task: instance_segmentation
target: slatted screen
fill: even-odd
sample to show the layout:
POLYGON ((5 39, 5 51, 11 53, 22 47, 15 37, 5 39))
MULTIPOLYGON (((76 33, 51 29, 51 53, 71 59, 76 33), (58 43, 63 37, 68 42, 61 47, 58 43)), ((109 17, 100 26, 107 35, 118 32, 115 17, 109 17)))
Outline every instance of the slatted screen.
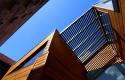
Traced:
POLYGON ((91 58, 92 55, 104 45, 108 42, 113 42, 112 31, 111 32, 111 27, 108 15, 109 14, 99 11, 96 10, 92 8, 88 11, 78 19, 72 24, 66 28, 62 33, 61 31, 61 35, 62 37, 75 54, 81 61, 82 63, 86 62, 89 58, 91 58))
POLYGON ((115 50, 113 50, 112 45, 108 45, 104 47, 95 57, 91 59, 91 61, 86 64, 85 67, 87 71, 91 71, 102 68, 103 67, 106 65, 110 65, 108 64, 112 62, 114 58, 117 54, 115 50))

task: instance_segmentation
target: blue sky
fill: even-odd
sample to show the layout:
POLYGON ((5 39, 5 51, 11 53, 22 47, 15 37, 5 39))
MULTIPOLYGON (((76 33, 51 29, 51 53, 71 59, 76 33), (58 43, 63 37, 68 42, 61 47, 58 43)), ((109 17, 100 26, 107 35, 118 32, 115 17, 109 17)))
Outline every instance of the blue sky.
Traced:
POLYGON ((15 34, 6 41, 0 48, 0 52, 17 61, 22 57, 34 47, 40 42, 47 36, 55 29, 59 29, 57 30, 61 31, 74 21, 76 19, 83 14, 89 9, 90 9, 92 5, 98 1, 99 0, 49 0, 44 6, 29 19, 19 30, 15 32, 15 34))

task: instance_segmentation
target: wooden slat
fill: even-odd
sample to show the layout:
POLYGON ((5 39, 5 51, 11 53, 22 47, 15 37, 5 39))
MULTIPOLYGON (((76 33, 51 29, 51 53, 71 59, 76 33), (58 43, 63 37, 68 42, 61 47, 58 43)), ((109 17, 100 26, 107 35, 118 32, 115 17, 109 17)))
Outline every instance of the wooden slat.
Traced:
POLYGON ((95 70, 101 68, 105 66, 117 55, 115 51, 113 50, 111 45, 110 45, 108 46, 107 46, 101 51, 92 59, 91 58, 90 62, 88 62, 85 66, 86 70, 89 71, 95 70))
POLYGON ((22 77, 22 79, 23 80, 23 79, 26 80, 33 67, 33 65, 32 65, 30 66, 29 66, 25 68, 19 70, 8 75, 3 79, 6 80, 14 80, 16 79, 19 80, 17 79, 22 77))
POLYGON ((120 51, 118 52, 121 52, 116 54, 119 54, 122 59, 125 60, 125 53, 124 55, 125 49, 125 10, 124 12, 125 6, 125 1, 123 0, 118 0, 119 8, 120 9, 119 12, 117 12, 110 10, 98 7, 94 7, 98 10, 100 10, 108 13, 109 15, 113 30, 117 35, 116 37, 118 38, 118 46, 117 46, 120 51))

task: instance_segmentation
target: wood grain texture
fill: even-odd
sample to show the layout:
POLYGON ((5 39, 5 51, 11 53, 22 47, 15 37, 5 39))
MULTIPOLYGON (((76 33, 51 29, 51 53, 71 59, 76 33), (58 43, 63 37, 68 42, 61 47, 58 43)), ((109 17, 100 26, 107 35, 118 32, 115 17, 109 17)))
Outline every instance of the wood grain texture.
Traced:
POLYGON ((98 7, 94 7, 98 10, 100 10, 108 13, 109 15, 112 27, 112 28, 116 35, 114 36, 117 37, 118 40, 117 41, 118 45, 117 45, 120 52, 121 53, 118 53, 124 61, 125 59, 125 10, 124 12, 125 6, 125 1, 123 0, 118 0, 119 8, 120 9, 119 12, 117 12, 110 10, 98 7))
POLYGON ((86 70, 89 71, 97 70, 98 69, 103 68, 103 67, 112 65, 114 62, 111 62, 116 60, 115 59, 115 58, 117 55, 116 51, 113 50, 111 45, 107 45, 98 53, 97 54, 97 55, 88 62, 85 66, 86 70), (113 59, 114 59, 115 60, 113 60, 113 59), (111 64, 110 65, 110 63, 111 63, 111 64))
POLYGON ((3 78, 2 80, 86 80, 86 71, 84 67, 81 62, 77 59, 77 57, 73 55, 74 53, 67 47, 66 43, 62 40, 57 31, 56 31, 53 33, 33 49, 26 55, 21 59, 13 66, 12 66, 3 78), (22 64, 25 64, 23 63, 27 61, 25 60, 29 58, 27 57, 32 57, 32 53, 33 54, 39 50, 44 44, 46 44, 45 49, 42 55, 31 65, 30 66, 21 68, 22 64))

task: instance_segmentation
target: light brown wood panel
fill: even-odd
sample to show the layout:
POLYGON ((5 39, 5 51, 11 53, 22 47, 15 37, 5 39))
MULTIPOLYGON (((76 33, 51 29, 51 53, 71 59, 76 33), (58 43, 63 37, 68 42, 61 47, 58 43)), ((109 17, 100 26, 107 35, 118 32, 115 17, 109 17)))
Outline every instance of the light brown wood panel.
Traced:
POLYGON ((125 8, 125 1, 123 0, 119 0, 120 9, 122 9, 120 11, 122 15, 123 22, 124 26, 123 31, 124 29, 124 41, 125 39, 125 10, 124 12, 125 8))
MULTIPOLYGON (((25 68, 23 68, 8 75, 3 79, 5 80, 13 80, 23 77, 21 78, 27 78, 33 67, 33 65, 32 65, 30 66, 29 66, 25 68)), ((24 80, 25 80, 26 79, 24 79, 24 80)))
MULTIPOLYGON (((109 66, 108 63, 110 63, 111 60, 113 60, 113 58, 115 58, 117 54, 116 55, 116 51, 113 50, 111 45, 109 45, 105 46, 98 54, 97 52, 97 55, 88 62, 85 66, 85 67, 87 71, 91 71, 99 69, 104 67, 105 66, 109 66)), ((110 65, 111 65, 112 64, 110 64, 110 65)))
POLYGON ((77 57, 73 55, 74 53, 67 47, 66 43, 62 40, 57 31, 56 31, 50 35, 49 38, 48 38, 44 40, 21 59, 13 66, 12 66, 8 72, 3 78, 2 80, 9 80, 11 77, 11 80, 82 80, 86 80, 86 71, 84 67, 81 62, 77 59, 77 57), (39 50, 42 49, 42 45, 43 47, 46 42, 46 46, 44 51, 42 55, 31 65, 23 68, 18 68, 15 72, 16 67, 22 67, 22 63, 24 64, 27 58, 28 60, 30 56, 32 59, 32 54, 34 54, 38 53, 39 50), (22 76, 22 79, 21 78, 22 76))
MULTIPOLYGON (((57 73, 61 73, 60 74, 62 73, 59 72, 64 71, 66 72, 63 72, 62 72, 65 76, 66 74, 67 76, 68 77, 70 77, 70 80, 79 80, 84 80, 85 78, 86 71, 82 64, 74 54, 68 47, 64 41, 63 41, 59 35, 60 34, 56 32, 54 36, 53 37, 49 50, 50 53, 49 54, 47 62, 48 62, 48 65, 53 64, 52 68, 53 67, 55 69, 51 69, 56 71, 55 75, 55 76, 57 75, 62 78, 62 80, 69 80, 68 78, 67 79, 65 79, 66 77, 63 76, 63 74, 62 76, 57 73), (71 75, 68 76, 69 75, 67 73, 69 73, 73 75, 75 77, 71 77, 71 75), (48 60, 52 57, 53 60, 48 60), (57 68, 62 68, 60 69, 57 68), (57 72, 56 69, 58 70, 57 72), (58 60, 55 60, 56 59, 58 60), (68 72, 67 71, 66 73, 67 70, 68 72)), ((53 79, 56 80, 57 76, 56 78, 53 79)))
POLYGON ((109 14, 110 19, 112 27, 114 32, 116 32, 116 35, 118 36, 116 36, 118 40, 118 46, 117 46, 119 50, 119 53, 118 53, 121 57, 121 58, 125 60, 125 10, 124 12, 125 8, 125 1, 123 0, 118 0, 119 8, 120 9, 119 12, 116 12, 112 10, 104 9, 106 8, 94 7, 98 10, 102 10, 100 11, 108 12, 109 14))

